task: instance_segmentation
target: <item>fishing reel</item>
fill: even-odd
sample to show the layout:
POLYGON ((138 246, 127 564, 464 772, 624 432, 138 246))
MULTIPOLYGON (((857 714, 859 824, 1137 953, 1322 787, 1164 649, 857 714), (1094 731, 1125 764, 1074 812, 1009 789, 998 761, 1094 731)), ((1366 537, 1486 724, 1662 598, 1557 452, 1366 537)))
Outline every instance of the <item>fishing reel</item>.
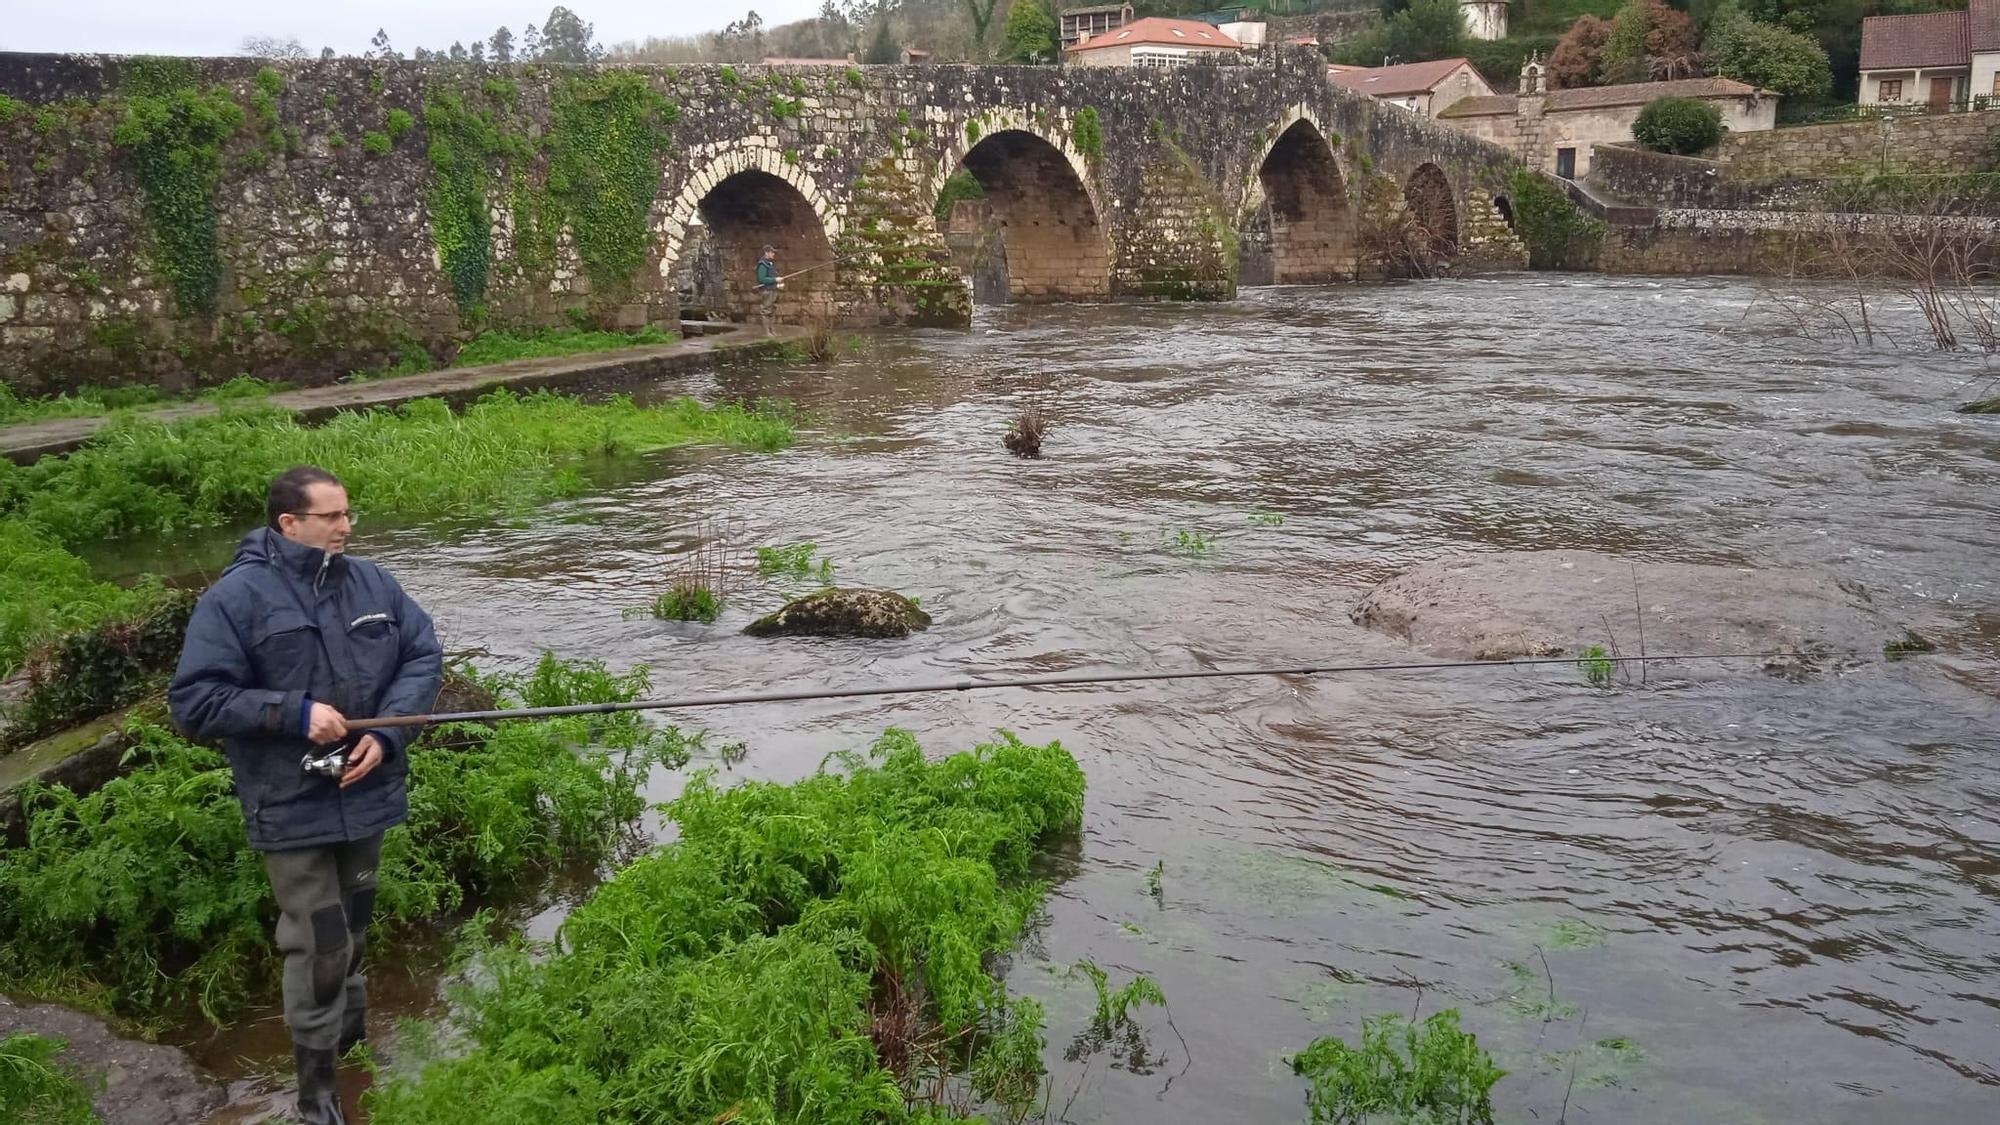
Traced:
POLYGON ((347 768, 348 758, 353 746, 351 742, 343 741, 324 753, 310 752, 303 757, 301 764, 302 770, 309 775, 315 775, 337 780, 344 774, 347 768))

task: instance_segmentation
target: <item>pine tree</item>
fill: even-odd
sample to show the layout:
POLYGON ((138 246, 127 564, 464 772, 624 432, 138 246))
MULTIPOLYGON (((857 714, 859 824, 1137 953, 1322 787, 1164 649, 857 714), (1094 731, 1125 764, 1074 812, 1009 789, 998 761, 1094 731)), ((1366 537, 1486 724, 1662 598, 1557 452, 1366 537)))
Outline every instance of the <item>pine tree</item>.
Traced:
POLYGON ((500 63, 512 62, 514 37, 510 29, 503 25, 492 34, 488 41, 493 61, 500 63))

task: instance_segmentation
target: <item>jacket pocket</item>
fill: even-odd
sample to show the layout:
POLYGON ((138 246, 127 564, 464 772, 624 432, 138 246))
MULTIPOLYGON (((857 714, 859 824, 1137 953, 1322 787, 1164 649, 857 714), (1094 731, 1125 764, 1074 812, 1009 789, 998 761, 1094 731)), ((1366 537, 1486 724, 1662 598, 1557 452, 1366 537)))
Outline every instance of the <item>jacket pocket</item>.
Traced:
POLYGON ((278 690, 310 690, 313 671, 318 661, 319 642, 316 629, 296 614, 268 619, 252 645, 252 657, 256 667, 258 686, 278 690))
POLYGON ((400 665, 400 634, 398 621, 387 613, 371 613, 350 621, 347 630, 348 645, 357 669, 370 688, 366 703, 376 705, 393 680, 400 665))

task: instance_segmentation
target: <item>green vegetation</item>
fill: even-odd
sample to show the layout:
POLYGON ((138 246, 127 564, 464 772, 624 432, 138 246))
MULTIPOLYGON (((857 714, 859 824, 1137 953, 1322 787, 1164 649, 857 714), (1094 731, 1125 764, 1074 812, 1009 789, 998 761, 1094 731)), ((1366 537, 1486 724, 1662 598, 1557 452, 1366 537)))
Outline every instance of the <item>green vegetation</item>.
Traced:
POLYGON ((461 347, 451 366, 456 367, 480 366, 522 359, 553 357, 671 343, 679 338, 677 334, 649 326, 633 332, 598 331, 578 329, 556 329, 522 334, 500 331, 484 332, 461 347))
POLYGON ((1681 97, 1661 97, 1642 107, 1633 125, 1633 137, 1639 144, 1653 151, 1681 155, 1691 155, 1712 147, 1719 142, 1722 134, 1721 112, 1715 105, 1698 99, 1681 97))
POLYGON ((1552 976, 1548 971, 1544 960, 1544 971, 1540 973, 1524 962, 1511 960, 1503 963, 1513 981, 1512 988, 1502 997, 1508 1009, 1521 1018, 1545 1023, 1570 1018, 1578 1013, 1576 1005, 1556 999, 1552 976))
POLYGON ((711 624, 720 616, 723 601, 708 587, 678 582, 654 601, 650 608, 652 615, 663 620, 696 621, 711 624))
POLYGON ((226 89, 196 90, 193 67, 187 60, 144 57, 133 59, 124 84, 126 114, 114 133, 114 144, 133 153, 155 247, 154 261, 170 280, 178 308, 184 315, 210 316, 215 309, 223 270, 216 236, 215 194, 221 175, 221 144, 243 124, 244 112, 226 89))
POLYGON ((1100 116, 1095 107, 1086 105, 1077 111, 1072 124, 1072 140, 1079 152, 1092 161, 1100 159, 1102 155, 1103 137, 1100 116))
POLYGON ((1084 776, 1061 746, 1031 747, 1011 737, 932 763, 908 734, 891 730, 866 754, 835 754, 832 767, 791 786, 752 781, 725 791, 705 772, 665 809, 680 828, 676 840, 623 870, 565 922, 560 950, 518 943, 482 951, 475 985, 460 991, 451 1045, 412 1036, 400 1050, 404 1069, 369 1092, 366 1109, 377 1124, 510 1121, 936 1122, 965 1119, 949 1107, 988 1103, 1017 1120, 1042 1096, 1042 1008, 1031 999, 1011 997, 989 969, 1014 944, 1045 894, 1028 872, 1038 844, 1080 826, 1084 776))
POLYGON ((1576 663, 1591 685, 1601 687, 1609 686, 1612 680, 1615 664, 1602 646, 1593 645, 1586 648, 1580 655, 1576 663))
POLYGON ((1986 399, 1969 402, 1958 408, 1957 412, 1968 414, 2000 414, 2000 397, 1986 399))
MULTIPOLYGON (((129 728, 135 770, 82 797, 63 787, 32 785, 24 792, 28 842, 5 850, 0 869, 0 983, 13 990, 58 997, 155 1026, 193 1007, 218 1023, 271 986, 277 959, 267 935, 274 911, 259 855, 247 847, 240 808, 222 755, 184 741, 163 726, 136 720, 129 728)), ((676 731, 655 729, 630 714, 439 728, 409 760, 410 817, 387 835, 379 871, 378 918, 391 927, 412 924, 461 907, 468 898, 511 890, 558 864, 597 862, 611 854, 647 803, 639 790, 650 768, 683 764, 689 745, 676 731)), ((620 677, 595 664, 566 665, 546 656, 531 675, 486 679, 509 706, 546 706, 634 699, 650 688, 643 669, 620 677)))
POLYGON ((221 416, 162 423, 136 416, 117 419, 82 449, 23 468, 0 460, 0 553, 8 562, 0 587, 6 594, 0 616, 0 667, 16 667, 33 644, 149 605, 146 595, 95 582, 70 549, 97 540, 261 521, 265 490, 271 477, 297 463, 318 463, 344 479, 358 509, 380 515, 473 517, 515 511, 585 490, 585 461, 701 442, 775 451, 792 441, 792 420, 774 407, 707 406, 688 398, 642 408, 622 396, 599 406, 547 392, 520 395, 495 390, 458 415, 437 399, 418 400, 397 409, 343 413, 323 427, 306 427, 280 410, 250 406, 221 416))
POLYGON ((614 298, 629 291, 650 244, 646 218, 660 180, 660 160, 670 147, 669 128, 677 118, 677 108, 650 86, 642 74, 615 71, 566 79, 553 97, 548 192, 572 230, 578 252, 595 293, 614 298))
POLYGON ((59 1067, 57 1056, 67 1046, 64 1041, 27 1033, 16 1033, 0 1038, 0 1120, 30 1125, 93 1125, 100 1120, 92 1109, 90 1091, 59 1067))
POLYGON ((964 130, 968 146, 976 145, 981 137, 981 127, 978 120, 969 120, 966 124, 964 130))
POLYGON ((0 124, 6 124, 28 112, 28 104, 6 95, 0 93, 0 124))
POLYGON ((489 176, 488 157, 499 146, 499 136, 490 111, 474 112, 459 93, 439 90, 427 98, 424 114, 434 181, 428 198, 432 235, 463 319, 483 315, 490 259, 491 218, 486 202, 489 176))
POLYGON ((42 398, 22 398, 5 383, 0 383, 0 427, 70 417, 95 416, 159 403, 164 399, 157 388, 149 385, 83 388, 65 394, 42 398))
POLYGON ((1776 91, 1786 99, 1809 103, 1828 97, 1834 89, 1834 77, 1828 52, 1809 35, 1753 19, 1732 7, 1719 11, 1709 24, 1705 45, 1710 73, 1776 91))
POLYGON ((414 128, 414 117, 407 111, 400 108, 392 108, 386 113, 385 126, 387 135, 393 141, 399 140, 414 128))
POLYGON ((369 155, 385 155, 391 150, 392 142, 387 133, 375 131, 365 131, 362 138, 362 150, 369 155))
POLYGON ((1364 1020, 1360 1048, 1333 1037, 1321 1037, 1290 1061, 1295 1072, 1309 1079, 1308 1108, 1313 1125, 1355 1125, 1380 1120, 1445 1125, 1489 1125, 1493 1120, 1490 1089, 1506 1074, 1478 1044, 1475 1036, 1460 1029, 1458 1011, 1446 1009, 1417 1024, 1395 1013, 1384 1013, 1364 1020))
MULTIPOLYGON (((102 612, 105 620, 91 628, 33 630, 9 628, 8 639, 53 636, 58 638, 38 647, 24 663, 28 692, 20 702, 7 708, 7 725, 0 733, 0 750, 52 734, 134 702, 162 686, 179 653, 197 593, 186 590, 167 590, 149 578, 137 590, 123 591, 131 603, 102 612)), ((95 610, 91 599, 100 589, 118 591, 118 586, 99 586, 84 575, 80 603, 63 609, 95 610)))
POLYGON ((1548 937, 1548 945, 1554 949, 1584 949, 1600 947, 1606 943, 1606 935, 1603 929, 1590 922, 1578 919, 1562 919, 1551 925, 1548 937))
POLYGON ((1566 269, 1589 268, 1594 262, 1606 230, 1605 223, 1583 212, 1562 190, 1546 177, 1527 169, 1518 169, 1511 175, 1509 201, 1515 229, 1529 251, 1531 267, 1538 269, 1566 269))
POLYGON ((1146 875, 1147 894, 1158 902, 1163 902, 1164 889, 1164 860, 1156 862, 1146 875))
POLYGON ((1451 57, 1458 54, 1466 37, 1463 10, 1455 0, 1413 0, 1380 23, 1334 49, 1334 61, 1365 66, 1381 66, 1385 57, 1395 56, 1400 62, 1414 62, 1451 57))
POLYGON ((1248 515, 1249 522, 1255 525, 1273 527, 1283 526, 1284 518, 1281 514, 1273 512, 1256 512, 1248 515))
POLYGON ((1168 544, 1170 550, 1176 553, 1192 557, 1208 557, 1217 551, 1217 537, 1212 533, 1207 533, 1197 530, 1179 529, 1169 537, 1168 544))
POLYGON ((817 546, 813 541, 777 547, 758 547, 756 553, 759 574, 764 576, 797 579, 817 578, 823 585, 831 585, 834 569, 831 559, 820 555, 815 566, 814 557, 817 546))
POLYGON ((984 188, 972 173, 961 168, 947 177, 934 206, 934 216, 941 226, 948 224, 953 207, 958 200, 984 198, 984 188))
POLYGON ((1936 651, 1935 645, 1915 632, 1906 630, 1904 637, 1885 643, 1883 650, 1885 660, 1893 662, 1898 661, 1909 655, 1919 655, 1936 651))
POLYGON ((1018 63, 1050 63, 1057 61, 1058 29, 1056 20, 1038 0, 1013 0, 1004 21, 1000 51, 1000 61, 1018 63))

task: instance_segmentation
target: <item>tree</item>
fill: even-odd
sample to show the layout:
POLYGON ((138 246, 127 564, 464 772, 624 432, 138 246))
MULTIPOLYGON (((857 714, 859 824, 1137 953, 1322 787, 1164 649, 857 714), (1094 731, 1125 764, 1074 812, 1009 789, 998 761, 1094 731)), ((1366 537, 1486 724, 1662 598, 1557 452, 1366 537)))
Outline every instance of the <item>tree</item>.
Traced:
POLYGON ((403 57, 392 45, 385 29, 379 28, 371 40, 371 49, 366 57, 385 60, 394 60, 403 57))
POLYGON ((999 0, 961 0, 974 25, 974 44, 976 49, 983 47, 986 41, 988 28, 999 0))
POLYGON ((516 55, 523 61, 534 61, 540 57, 542 47, 540 27, 531 20, 524 29, 521 45, 516 55))
POLYGON ((310 57, 310 53, 295 36, 281 38, 274 36, 246 36, 241 40, 240 53, 253 57, 273 59, 305 59, 310 57))
POLYGON ((1722 133, 1720 110, 1710 103, 1692 98, 1665 97, 1654 100, 1642 108, 1633 125, 1633 138, 1649 150, 1688 156, 1712 147, 1720 140, 1722 133))
POLYGON ((594 25, 586 23, 567 7, 558 5, 552 9, 541 30, 539 60, 548 62, 588 65, 602 58, 603 48, 593 41, 594 25))
POLYGON ((470 61, 482 64, 485 60, 485 41, 475 39, 467 50, 470 61))
POLYGON ((487 40, 493 62, 501 63, 509 63, 513 60, 514 46, 513 33, 503 24, 487 40))
POLYGON ((1827 52, 1809 36, 1751 19, 1737 10, 1720 13, 1711 24, 1706 44, 1710 73, 1769 89, 1791 99, 1814 100, 1828 97, 1832 88, 1832 74, 1827 52))
POLYGON ((892 64, 900 61, 900 50, 891 32, 890 22, 885 16, 877 20, 875 33, 863 61, 870 64, 892 64))
POLYGON ((1612 30, 1611 22, 1586 14, 1579 18, 1558 43, 1549 60, 1547 73, 1551 89, 1571 89, 1601 84, 1600 72, 1603 55, 1612 30))
POLYGON ((1698 45, 1692 22, 1685 13, 1675 10, 1661 0, 1629 0, 1616 14, 1595 75, 1599 84, 1647 81, 1655 72, 1692 73, 1698 45))
POLYGON ((319 57, 321 61, 331 61, 336 57, 334 50, 331 46, 324 46, 321 51, 319 57))
POLYGON ((1457 0, 1413 0, 1408 6, 1375 28, 1350 41, 1339 50, 1340 60, 1356 65, 1379 66, 1387 59, 1399 64, 1451 57, 1461 53, 1465 30, 1464 13, 1457 0))
POLYGON ((447 52, 439 52, 447 55, 450 61, 460 62, 466 61, 468 57, 467 51, 462 42, 454 41, 447 52))
POLYGON ((1013 0, 1003 28, 1003 60, 1036 63, 1055 60, 1058 30, 1056 21, 1038 0, 1013 0))

